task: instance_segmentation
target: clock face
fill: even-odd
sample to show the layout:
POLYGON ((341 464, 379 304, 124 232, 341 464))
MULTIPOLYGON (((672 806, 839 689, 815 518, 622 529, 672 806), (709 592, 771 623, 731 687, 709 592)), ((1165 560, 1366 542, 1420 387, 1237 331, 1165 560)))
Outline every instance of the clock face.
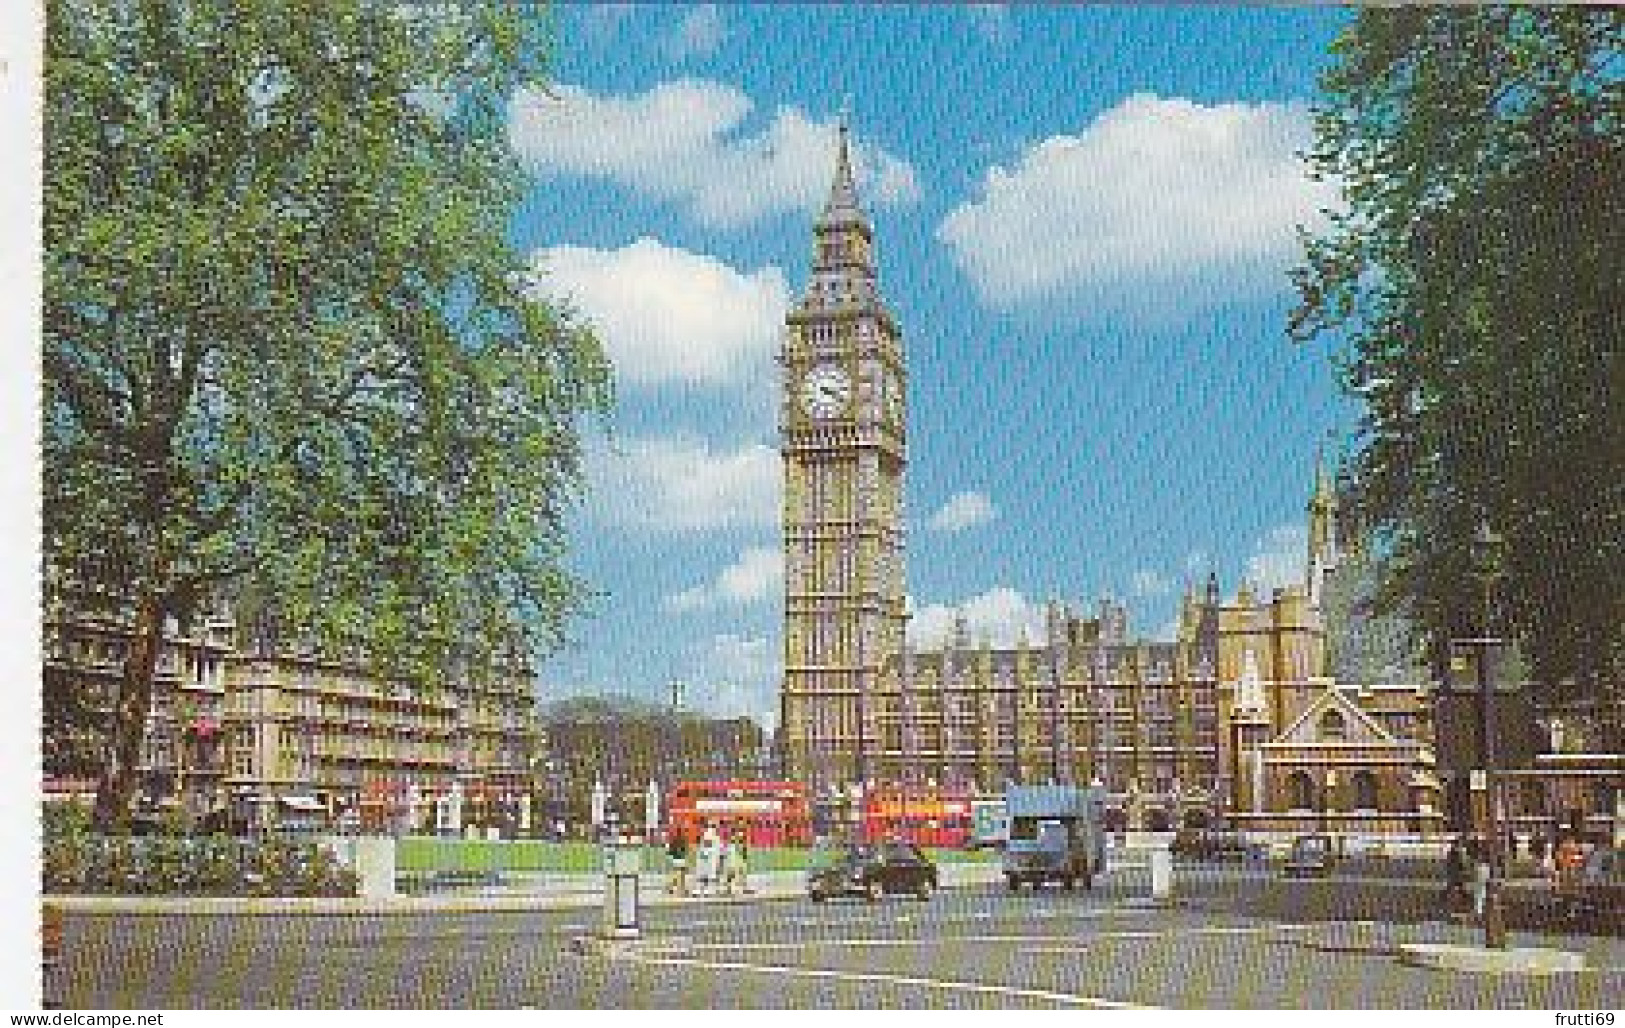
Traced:
POLYGON ((851 392, 851 380, 844 370, 834 364, 822 364, 810 371, 802 382, 801 397, 805 409, 813 417, 825 419, 834 417, 845 409, 851 392))

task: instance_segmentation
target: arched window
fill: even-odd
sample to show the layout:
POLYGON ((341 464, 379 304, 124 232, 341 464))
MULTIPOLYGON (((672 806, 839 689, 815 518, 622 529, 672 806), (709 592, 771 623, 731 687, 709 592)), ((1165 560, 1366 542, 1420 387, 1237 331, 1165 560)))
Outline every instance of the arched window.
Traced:
POLYGON ((1310 810, 1316 808, 1315 791, 1313 781, 1307 772, 1301 770, 1292 772, 1288 779, 1288 787, 1291 809, 1298 810, 1310 810))
POLYGON ((1354 799, 1354 807, 1358 810, 1378 810, 1378 785, 1376 777, 1372 772, 1365 770, 1357 770, 1352 776, 1351 781, 1354 799))
POLYGON ((1591 814, 1606 815, 1612 814, 1615 806, 1614 795, 1614 787, 1611 783, 1604 781, 1597 781, 1592 783, 1590 791, 1592 804, 1591 814))
POLYGON ((1340 711, 1334 709, 1325 711, 1320 720, 1320 736, 1322 740, 1345 739, 1347 734, 1346 719, 1340 711))
POLYGON ((1520 792, 1521 810, 1522 814, 1530 816, 1545 816, 1547 804, 1546 785, 1542 780, 1525 779, 1521 784, 1520 792))

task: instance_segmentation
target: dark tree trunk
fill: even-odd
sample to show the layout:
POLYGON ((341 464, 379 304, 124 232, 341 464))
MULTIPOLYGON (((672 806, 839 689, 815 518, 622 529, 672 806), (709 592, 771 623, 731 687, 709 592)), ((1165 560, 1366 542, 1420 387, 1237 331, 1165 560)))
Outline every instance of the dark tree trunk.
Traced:
POLYGON ((128 829, 132 803, 135 794, 139 761, 145 744, 148 716, 151 709, 158 658, 162 645, 165 599, 160 591, 148 588, 137 598, 133 634, 106 739, 105 758, 99 779, 92 821, 97 831, 110 834, 121 833, 128 829))

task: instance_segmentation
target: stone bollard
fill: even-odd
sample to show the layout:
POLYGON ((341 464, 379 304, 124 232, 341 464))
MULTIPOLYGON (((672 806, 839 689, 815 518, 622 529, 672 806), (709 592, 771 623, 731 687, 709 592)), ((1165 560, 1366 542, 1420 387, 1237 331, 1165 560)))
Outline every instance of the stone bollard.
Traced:
POLYGON ((354 865, 358 877, 360 897, 364 899, 391 899, 397 897, 396 880, 395 839, 388 836, 362 836, 355 840, 355 856, 354 865))
POLYGON ((1151 897, 1154 902, 1162 903, 1170 900, 1173 893, 1173 865, 1172 854, 1168 848, 1160 846, 1153 849, 1150 854, 1151 888, 1151 897))

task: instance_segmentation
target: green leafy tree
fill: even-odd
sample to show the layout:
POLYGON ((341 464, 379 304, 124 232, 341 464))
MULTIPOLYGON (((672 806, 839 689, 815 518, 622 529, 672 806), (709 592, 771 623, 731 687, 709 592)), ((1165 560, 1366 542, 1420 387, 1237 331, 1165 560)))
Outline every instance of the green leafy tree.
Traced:
POLYGON ((363 653, 379 670, 435 683, 554 645, 588 594, 566 567, 565 512, 582 487, 579 432, 611 405, 610 369, 594 334, 565 311, 536 299, 534 276, 510 238, 510 220, 527 182, 505 135, 508 97, 541 76, 548 22, 528 4, 493 2, 405 5, 355 0, 48 0, 45 69, 44 550, 52 588, 74 606, 96 601, 129 617, 134 636, 111 718, 95 814, 104 830, 126 821, 165 621, 185 619, 223 593, 328 653, 363 653))
POLYGON ((1448 639, 1481 629, 1485 605, 1469 542, 1485 517, 1508 541, 1494 617, 1519 640, 1550 698, 1616 699, 1625 664, 1625 465, 1620 408, 1625 191, 1625 14, 1616 8, 1421 7, 1362 10, 1334 46, 1336 62, 1323 78, 1311 166, 1341 183, 1348 204, 1324 235, 1308 240, 1291 330, 1300 341, 1326 335, 1335 340, 1346 386, 1364 402, 1364 415, 1347 491, 1355 518, 1372 529, 1386 558, 1380 598, 1414 619, 1436 673, 1442 672, 1448 639))

